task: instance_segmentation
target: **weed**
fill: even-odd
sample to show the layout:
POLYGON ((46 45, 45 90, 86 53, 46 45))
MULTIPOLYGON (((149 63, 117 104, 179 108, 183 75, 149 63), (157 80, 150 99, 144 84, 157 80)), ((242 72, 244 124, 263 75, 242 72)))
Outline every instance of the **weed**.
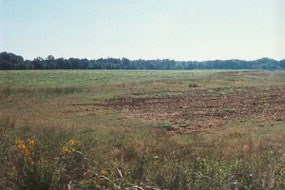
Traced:
POLYGON ((196 88, 200 86, 196 83, 190 83, 188 86, 191 88, 196 88))

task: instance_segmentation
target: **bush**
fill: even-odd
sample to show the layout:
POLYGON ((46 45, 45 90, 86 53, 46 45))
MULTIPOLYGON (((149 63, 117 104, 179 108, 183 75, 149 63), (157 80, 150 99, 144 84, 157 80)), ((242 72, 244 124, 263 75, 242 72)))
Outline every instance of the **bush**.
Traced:
POLYGON ((200 86, 196 83, 190 83, 189 86, 191 88, 195 88, 200 86))

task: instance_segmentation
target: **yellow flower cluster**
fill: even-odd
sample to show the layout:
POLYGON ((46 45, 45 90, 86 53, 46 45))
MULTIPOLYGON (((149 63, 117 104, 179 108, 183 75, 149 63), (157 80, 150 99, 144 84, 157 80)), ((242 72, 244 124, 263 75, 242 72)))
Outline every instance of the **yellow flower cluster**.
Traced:
POLYGON ((71 139, 71 140, 68 141, 66 146, 63 146, 61 150, 62 150, 63 153, 73 153, 71 152, 75 153, 80 154, 82 153, 79 151, 77 146, 80 145, 80 141, 71 139))
POLYGON ((99 173, 101 175, 106 176, 110 173, 106 170, 101 170, 99 173))
POLYGON ((22 140, 17 140, 16 142, 18 150, 24 154, 26 156, 28 156, 30 153, 26 145, 25 146, 25 142, 22 140))
POLYGON ((29 145, 30 145, 34 146, 36 143, 36 141, 34 140, 29 138, 27 141, 29 145))
POLYGON ((64 146, 63 148, 62 146, 62 152, 67 153, 71 152, 71 151, 68 147, 64 146))
POLYGON ((24 140, 18 139, 20 140, 16 140, 16 143, 18 150, 26 156, 30 155, 30 151, 34 146, 36 143, 36 141, 32 139, 29 138, 27 141, 27 144, 24 140))
POLYGON ((80 145, 80 141, 79 140, 75 140, 71 139, 67 142, 67 144, 72 146, 75 145, 80 145))

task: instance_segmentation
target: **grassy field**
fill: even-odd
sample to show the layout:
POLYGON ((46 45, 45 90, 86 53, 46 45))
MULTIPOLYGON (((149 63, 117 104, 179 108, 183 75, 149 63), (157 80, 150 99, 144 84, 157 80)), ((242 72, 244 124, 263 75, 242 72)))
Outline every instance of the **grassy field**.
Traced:
POLYGON ((53 70, 49 71, 0 71, 0 189, 174 189, 285 189, 285 71, 228 71, 224 70, 170 71, 136 71, 118 70, 114 71, 74 70, 53 70))

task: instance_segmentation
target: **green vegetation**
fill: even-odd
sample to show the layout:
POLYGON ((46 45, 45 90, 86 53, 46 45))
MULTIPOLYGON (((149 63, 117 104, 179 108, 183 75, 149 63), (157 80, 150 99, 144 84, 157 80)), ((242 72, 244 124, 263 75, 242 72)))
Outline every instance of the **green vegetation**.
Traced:
POLYGON ((0 71, 0 189, 135 189, 265 189, 284 189, 285 185, 285 123, 284 112, 285 73, 281 71, 226 71, 222 70, 212 71, 205 70, 199 71, 112 71, 70 70, 48 71, 0 71), (194 89, 191 84, 199 84, 194 89))
POLYGON ((194 88, 199 87, 199 85, 195 83, 190 83, 189 86, 190 88, 194 88))

